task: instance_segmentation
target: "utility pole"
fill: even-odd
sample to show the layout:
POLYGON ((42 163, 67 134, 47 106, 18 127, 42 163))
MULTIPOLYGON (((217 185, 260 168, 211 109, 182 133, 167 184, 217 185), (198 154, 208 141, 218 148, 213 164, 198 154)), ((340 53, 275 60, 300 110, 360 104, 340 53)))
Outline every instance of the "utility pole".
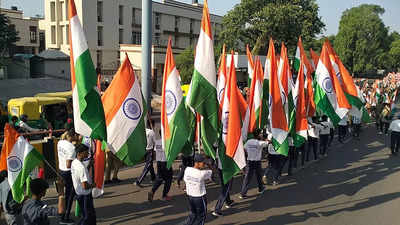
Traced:
POLYGON ((142 45, 142 64, 141 79, 142 91, 147 104, 147 109, 150 109, 151 105, 151 98, 150 100, 151 92, 151 80, 152 70, 151 59, 152 37, 152 0, 142 0, 142 25, 141 29, 142 45))

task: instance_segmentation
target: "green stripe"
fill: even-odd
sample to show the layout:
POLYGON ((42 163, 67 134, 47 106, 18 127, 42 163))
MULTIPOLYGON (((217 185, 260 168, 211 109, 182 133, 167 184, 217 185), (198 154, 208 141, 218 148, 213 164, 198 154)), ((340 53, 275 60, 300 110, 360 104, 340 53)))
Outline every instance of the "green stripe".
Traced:
POLYGON ((33 171, 33 169, 40 165, 40 164, 44 159, 42 155, 35 149, 33 148, 25 157, 24 159, 23 166, 14 183, 13 184, 12 189, 12 193, 14 200, 20 203, 23 201, 24 197, 24 187, 25 183, 29 177, 31 172, 33 171))
POLYGON ((171 138, 167 139, 165 145, 165 151, 167 162, 167 167, 170 168, 173 162, 186 144, 186 143, 189 138, 190 132, 191 132, 190 121, 188 118, 189 113, 192 113, 186 111, 185 106, 183 100, 178 107, 173 117, 170 122, 169 126, 171 138))
POLYGON ((222 168, 223 180, 224 184, 228 183, 233 177, 234 176, 240 172, 240 170, 236 163, 235 163, 233 159, 226 155, 225 147, 222 141, 221 141, 219 145, 218 151, 220 162, 221 160, 222 168))
POLYGON ((104 111, 99 93, 95 89, 97 81, 97 75, 88 49, 78 57, 75 66, 75 75, 78 95, 79 97, 79 105, 81 118, 92 130, 91 137, 95 139, 106 140, 106 125, 105 120, 104 111))
POLYGON ((289 128, 288 132, 290 133, 291 137, 294 137, 296 132, 296 110, 294 106, 294 104, 292 92, 289 92, 288 98, 288 102, 289 120, 289 128))
POLYGON ((272 138, 272 144, 276 152, 282 155, 287 156, 288 156, 289 148, 288 140, 287 137, 281 145, 275 138, 272 138))
POLYGON ((300 67, 300 59, 296 57, 295 56, 293 63, 293 67, 296 72, 298 72, 300 67))
POLYGON ((365 123, 370 123, 371 121, 371 119, 369 115, 367 110, 366 110, 364 106, 363 106, 361 110, 362 110, 362 116, 361 121, 365 123))
POLYGON ((201 138, 205 153, 215 159, 215 151, 212 145, 218 140, 220 127, 218 115, 218 106, 217 93, 216 88, 212 85, 195 69, 192 77, 190 95, 188 101, 189 105, 198 113, 204 117, 201 123, 201 138))
POLYGON ((359 97, 351 95, 347 93, 345 93, 345 95, 349 103, 349 104, 354 106, 358 109, 361 110, 361 108, 362 108, 364 104, 362 102, 359 97))
MULTIPOLYGON (((143 105, 143 112, 139 122, 130 136, 125 143, 116 153, 115 155, 128 166, 132 166, 142 161, 145 154, 145 150, 147 142, 146 138, 145 127, 144 119, 147 114, 147 109, 145 105, 143 105)), ((145 102, 145 101, 142 96, 142 101, 145 102)))
POLYGON ((326 94, 323 90, 319 85, 320 84, 316 83, 314 95, 314 99, 316 107, 316 108, 323 112, 323 113, 329 117, 334 125, 335 126, 339 123, 341 119, 340 118, 336 113, 335 110, 331 104, 326 94))
POLYGON ((296 147, 300 147, 305 143, 306 139, 302 136, 296 133, 294 136, 293 141, 294 146, 296 147))

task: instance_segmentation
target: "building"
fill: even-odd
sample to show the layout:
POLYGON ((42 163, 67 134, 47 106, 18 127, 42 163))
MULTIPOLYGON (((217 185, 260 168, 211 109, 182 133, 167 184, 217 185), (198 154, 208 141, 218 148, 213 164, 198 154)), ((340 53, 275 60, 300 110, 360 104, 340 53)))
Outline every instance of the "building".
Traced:
POLYGON ((49 49, 41 52, 41 53, 32 57, 30 64, 31 64, 31 78, 47 77, 68 80, 70 79, 70 56, 58 50, 49 49))
MULTIPOLYGON (((113 75, 120 64, 120 59, 121 52, 137 51, 141 45, 141 0, 114 0, 110 1, 102 0, 75 0, 78 15, 81 21, 88 42, 88 46, 94 63, 97 67, 101 68, 103 75, 113 75)), ((161 2, 153 2, 153 48, 158 50, 154 53, 165 54, 168 37, 172 36, 173 47, 177 52, 195 44, 199 35, 202 13, 202 6, 194 0, 192 5, 172 0, 164 0, 161 2)), ((69 42, 68 37, 69 33, 68 20, 68 0, 44 0, 45 2, 45 31, 46 49, 58 49, 69 55, 69 42)), ((221 31, 222 16, 210 15, 214 35, 221 31)), ((156 60, 153 64, 153 69, 157 69, 157 76, 162 70, 160 65, 164 63, 157 60, 158 58, 153 56, 156 60)), ((130 57, 134 64, 138 66, 136 69, 140 71, 141 67, 137 57, 133 58, 130 57)))
POLYGON ((13 51, 14 54, 38 54, 39 52, 40 41, 39 40, 39 22, 40 18, 24 17, 23 12, 16 7, 12 7, 11 9, 6 9, 0 8, 0 12, 8 17, 10 21, 11 26, 14 26, 17 32, 20 39, 16 44, 16 48, 13 51))

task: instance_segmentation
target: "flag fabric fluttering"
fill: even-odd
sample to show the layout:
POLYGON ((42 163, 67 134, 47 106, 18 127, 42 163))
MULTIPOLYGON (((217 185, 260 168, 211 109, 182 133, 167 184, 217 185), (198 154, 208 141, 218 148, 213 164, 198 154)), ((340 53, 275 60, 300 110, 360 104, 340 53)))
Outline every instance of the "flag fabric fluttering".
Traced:
POLYGON ((311 64, 313 68, 314 72, 317 68, 318 62, 319 62, 319 58, 320 58, 317 53, 315 53, 310 47, 310 54, 312 61, 311 59, 311 64))
POLYGON ((307 118, 306 97, 304 87, 305 89, 305 71, 306 67, 304 63, 303 64, 305 55, 302 56, 300 61, 298 74, 297 78, 296 85, 294 92, 295 106, 295 135, 293 138, 293 142, 294 146, 299 147, 304 144, 307 139, 308 122, 307 118))
POLYGON ((165 61, 162 92, 161 122, 162 137, 162 141, 166 156, 167 162, 167 167, 170 168, 173 162, 182 150, 189 138, 189 135, 191 131, 190 125, 188 117, 193 112, 187 111, 183 99, 183 95, 181 87, 179 72, 176 67, 172 50, 172 40, 169 38, 165 61))
POLYGON ((145 101, 142 95, 138 78, 135 75, 131 64, 127 55, 125 55, 125 59, 117 72, 109 86, 102 96, 106 120, 108 137, 107 143, 111 146, 111 151, 122 161, 127 165, 133 165, 141 161, 145 154, 146 141, 145 126, 145 118, 147 111, 145 101))
POLYGON ((4 143, 2 147, 0 164, 1 170, 7 170, 8 174, 8 181, 11 188, 12 194, 15 201, 20 203, 24 200, 25 190, 25 185, 28 179, 30 179, 30 175, 33 170, 41 164, 44 158, 24 137, 19 135, 15 129, 9 124, 6 124, 4 128, 4 143))
POLYGON ((252 81, 254 72, 255 66, 253 59, 253 56, 250 50, 248 45, 246 45, 246 50, 248 65, 248 88, 252 87, 251 86, 252 81))
POLYGON ((80 21, 78 17, 75 5, 74 0, 69 0, 69 25, 70 55, 71 77, 74 120, 75 131, 81 135, 91 137, 94 139, 107 140, 105 117, 100 95, 96 87, 97 79, 97 75, 92 60, 84 32, 80 21))
POLYGON ((266 118, 262 118, 262 102, 263 92, 262 88, 263 82, 263 77, 264 77, 263 73, 260 59, 257 56, 255 63, 255 68, 250 90, 250 95, 248 101, 248 105, 250 112, 250 116, 248 130, 249 133, 253 133, 256 128, 262 128, 265 123, 266 118))
POLYGON ((274 44, 272 39, 270 39, 266 66, 268 66, 267 70, 269 77, 269 93, 270 97, 269 102, 269 119, 270 127, 272 135, 272 143, 274 147, 277 152, 283 155, 287 155, 289 146, 288 145, 288 141, 287 139, 289 130, 288 126, 288 122, 286 116, 285 108, 284 108, 286 96, 285 92, 282 86, 277 73, 277 67, 274 44))
POLYGON ((92 189, 92 194, 94 198, 96 198, 104 194, 104 180, 105 162, 106 156, 105 158, 105 153, 102 149, 102 143, 100 140, 96 140, 95 146, 94 163, 94 181, 96 185, 96 187, 92 189))
POLYGON ((190 106, 194 111, 200 114, 203 118, 201 121, 201 137, 204 150, 206 155, 215 158, 215 151, 212 146, 218 141, 220 127, 218 113, 218 108, 219 106, 217 96, 217 88, 214 55, 214 48, 211 30, 210 18, 207 1, 205 0, 204 3, 200 34, 198 40, 196 50, 194 70, 187 97, 186 98, 186 104, 190 106))

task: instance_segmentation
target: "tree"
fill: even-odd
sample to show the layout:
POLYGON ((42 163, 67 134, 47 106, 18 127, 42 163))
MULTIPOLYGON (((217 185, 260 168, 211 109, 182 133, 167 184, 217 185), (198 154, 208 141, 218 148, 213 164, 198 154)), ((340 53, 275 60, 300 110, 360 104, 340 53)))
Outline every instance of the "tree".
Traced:
POLYGON ((279 46, 282 41, 287 45, 291 52, 294 53, 299 35, 306 42, 311 41, 316 35, 321 33, 325 25, 322 21, 318 14, 318 6, 315 0, 243 0, 224 16, 223 21, 223 28, 218 39, 227 44, 227 49, 233 49, 238 51, 243 50, 244 45, 248 44, 253 47, 253 54, 266 54, 267 50, 268 39, 271 37, 276 41, 279 46))
POLYGON ((314 51, 320 53, 323 45, 326 39, 328 39, 334 48, 335 35, 330 35, 328 36, 322 36, 322 37, 318 39, 314 39, 308 42, 304 43, 304 47, 307 52, 311 47, 313 50, 314 51))
POLYGON ((351 71, 356 73, 372 71, 386 67, 388 50, 391 43, 388 37, 388 29, 384 24, 380 17, 385 11, 383 8, 377 5, 364 4, 350 9, 343 12, 339 26, 339 30, 334 43, 337 53, 347 68, 351 71))
POLYGON ((397 72, 400 67, 400 39, 399 39, 397 40, 396 40, 391 43, 391 47, 389 53, 391 69, 395 69, 396 71, 397 72))
POLYGON ((192 46, 190 46, 187 48, 176 57, 176 65, 177 69, 179 72, 181 77, 181 81, 182 85, 185 84, 189 84, 194 70, 194 50, 192 46))
POLYGON ((0 66, 4 65, 3 60, 7 53, 9 54, 7 55, 12 55, 12 50, 14 49, 15 45, 16 42, 19 41, 18 33, 15 29, 15 27, 11 25, 9 19, 5 15, 0 13, 0 66))

